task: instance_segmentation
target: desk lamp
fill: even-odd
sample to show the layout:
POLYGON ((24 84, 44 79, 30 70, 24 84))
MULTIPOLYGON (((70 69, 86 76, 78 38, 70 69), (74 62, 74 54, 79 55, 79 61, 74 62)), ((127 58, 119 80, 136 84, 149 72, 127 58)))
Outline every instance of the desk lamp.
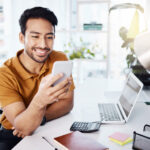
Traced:
POLYGON ((134 50, 136 55, 138 59, 141 64, 146 70, 147 71, 150 73, 150 32, 145 32, 141 34, 136 37, 134 41, 134 50))

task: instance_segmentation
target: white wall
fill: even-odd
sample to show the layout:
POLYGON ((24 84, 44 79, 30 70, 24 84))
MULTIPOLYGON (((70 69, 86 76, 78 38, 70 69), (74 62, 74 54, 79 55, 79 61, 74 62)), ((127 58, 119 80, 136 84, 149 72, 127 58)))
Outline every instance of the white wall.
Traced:
POLYGON ((22 48, 23 48, 23 45, 21 45, 18 38, 18 34, 20 31, 19 22, 18 22, 21 15, 25 9, 33 7, 38 6, 48 7, 50 10, 54 11, 54 12, 58 18, 58 24, 59 24, 57 28, 64 28, 69 24, 65 24, 67 23, 67 19, 66 21, 65 18, 70 18, 65 16, 64 17, 66 11, 64 10, 68 9, 68 5, 66 5, 67 0, 52 0, 54 1, 46 0, 28 0, 30 1, 24 0, 13 0, 11 4, 12 5, 11 14, 12 19, 11 28, 11 48, 9 52, 9 56, 11 56, 15 55, 16 51, 17 51, 22 48), (60 23, 61 21, 61 25, 60 23))
MULTIPOLYGON (((8 30, 8 37, 7 42, 9 47, 8 56, 9 57, 14 56, 18 50, 19 49, 23 48, 23 44, 22 46, 19 41, 18 36, 20 29, 18 21, 20 17, 20 16, 25 9, 30 8, 36 6, 40 6, 49 7, 55 13, 58 18, 58 25, 57 30, 69 29, 70 25, 70 13, 69 11, 70 7, 70 2, 71 0, 4 0, 7 5, 6 10, 7 8, 8 14, 6 14, 7 18, 7 23, 6 30, 8 30)), ((111 66, 112 70, 110 71, 114 73, 113 77, 114 76, 119 76, 123 69, 126 65, 125 59, 127 50, 121 48, 122 41, 118 34, 119 29, 120 27, 125 25, 125 26, 129 27, 130 23, 132 17, 133 12, 131 12, 132 14, 128 14, 129 13, 128 11, 130 10, 125 11, 121 10, 116 10, 111 13, 110 17, 111 21, 111 27, 110 32, 111 30, 110 51, 110 56, 111 66), (125 18, 125 14, 127 14, 129 15, 127 15, 125 18)), ((146 15, 147 20, 148 18, 148 24, 150 28, 150 0, 112 0, 112 5, 113 5, 117 3, 129 2, 138 3, 142 4, 143 7, 145 7, 146 15)), ((62 45, 59 43, 63 43, 68 38, 68 34, 65 34, 57 32, 57 34, 54 47, 58 50, 62 50, 62 45)), ((74 20, 77 18, 73 18, 74 20)), ((75 21, 74 24, 76 23, 75 21)))

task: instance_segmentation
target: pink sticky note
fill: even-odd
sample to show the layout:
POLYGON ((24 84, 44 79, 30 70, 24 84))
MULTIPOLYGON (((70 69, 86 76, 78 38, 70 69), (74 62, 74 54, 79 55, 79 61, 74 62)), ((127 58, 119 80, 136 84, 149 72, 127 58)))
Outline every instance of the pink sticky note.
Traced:
POLYGON ((113 138, 114 139, 122 142, 126 140, 130 137, 128 134, 117 132, 113 133, 113 134, 109 136, 109 138, 113 138))

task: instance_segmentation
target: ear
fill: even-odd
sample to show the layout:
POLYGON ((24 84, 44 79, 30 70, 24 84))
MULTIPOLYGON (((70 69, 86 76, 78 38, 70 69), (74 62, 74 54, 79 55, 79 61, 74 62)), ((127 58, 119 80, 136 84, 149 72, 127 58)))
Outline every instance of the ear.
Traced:
POLYGON ((25 38, 25 37, 21 31, 19 34, 19 39, 22 44, 24 44, 25 38))

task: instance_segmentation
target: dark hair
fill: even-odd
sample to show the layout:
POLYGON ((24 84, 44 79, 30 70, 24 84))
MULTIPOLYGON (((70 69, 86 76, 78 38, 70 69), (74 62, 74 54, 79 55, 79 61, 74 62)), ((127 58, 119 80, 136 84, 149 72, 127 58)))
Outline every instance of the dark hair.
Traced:
POLYGON ((26 9, 21 16, 19 20, 20 28, 21 28, 21 32, 25 35, 26 28, 26 24, 28 20, 28 19, 33 18, 42 18, 49 21, 54 27, 54 33, 55 31, 55 24, 56 26, 58 22, 57 18, 53 12, 47 8, 41 7, 34 7, 30 9, 26 9))

